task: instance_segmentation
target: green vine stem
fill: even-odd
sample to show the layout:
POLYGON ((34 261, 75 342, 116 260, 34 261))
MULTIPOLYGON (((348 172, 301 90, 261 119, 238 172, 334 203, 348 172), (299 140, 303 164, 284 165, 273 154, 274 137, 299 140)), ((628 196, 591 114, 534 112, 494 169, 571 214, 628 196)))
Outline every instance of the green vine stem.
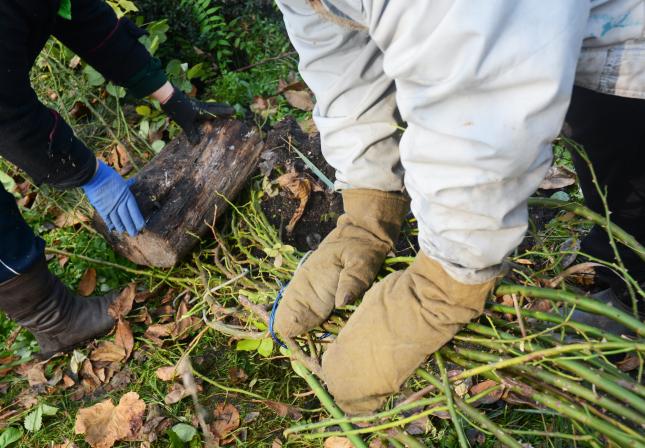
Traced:
POLYGON ((535 206, 561 209, 575 214, 582 217, 612 233, 615 238, 631 249, 645 261, 645 248, 630 234, 615 224, 607 221, 606 217, 603 216, 578 203, 563 201, 555 199, 531 197, 528 201, 528 206, 535 206))
MULTIPOLYGON (((343 418, 345 413, 338 407, 331 397, 311 372, 304 367, 304 365, 297 361, 292 361, 291 365, 296 374, 303 378, 314 392, 321 403, 330 414, 331 415, 336 418, 343 418)), ((368 448, 367 444, 357 435, 353 434, 348 434, 347 437, 354 446, 356 448, 368 448)), ((350 431, 353 429, 350 423, 342 423, 338 425, 345 431, 350 431)))
POLYGON ((501 285, 496 289, 495 294, 499 296, 517 294, 527 297, 535 297, 557 302, 564 302, 573 305, 582 310, 610 318, 622 324, 626 327, 636 332, 638 336, 645 337, 645 324, 632 316, 614 307, 609 307, 604 303, 587 297, 562 290, 558 290, 517 285, 501 285))
POLYGON ((443 390, 451 419, 458 437, 459 443, 462 448, 469 448, 469 444, 463 429, 460 418, 455 409, 454 400, 447 373, 443 359, 440 353, 436 352, 434 356, 441 375, 441 382, 428 373, 423 370, 424 374, 423 378, 427 380, 438 389, 443 390))

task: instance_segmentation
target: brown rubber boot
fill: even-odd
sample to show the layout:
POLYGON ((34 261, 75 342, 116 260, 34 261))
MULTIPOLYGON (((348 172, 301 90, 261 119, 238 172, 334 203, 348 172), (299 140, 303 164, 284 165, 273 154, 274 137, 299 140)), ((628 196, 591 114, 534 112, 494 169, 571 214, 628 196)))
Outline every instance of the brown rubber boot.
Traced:
POLYGON ((69 351, 109 332, 116 322, 108 313, 108 307, 117 295, 114 294, 100 297, 80 298, 70 292, 59 279, 49 272, 44 258, 36 263, 29 271, 1 284, 0 285, 0 308, 11 318, 33 333, 40 346, 40 357, 46 359, 57 353, 69 351))

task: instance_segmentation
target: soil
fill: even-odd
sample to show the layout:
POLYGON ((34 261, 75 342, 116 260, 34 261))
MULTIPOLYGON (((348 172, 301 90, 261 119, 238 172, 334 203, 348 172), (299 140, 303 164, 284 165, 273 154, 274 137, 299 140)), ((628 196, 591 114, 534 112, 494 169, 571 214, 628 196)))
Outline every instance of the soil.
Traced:
POLYGON ((279 229, 282 241, 302 251, 314 250, 325 236, 335 227, 337 218, 343 213, 341 194, 330 192, 325 185, 290 146, 294 146, 333 182, 334 178, 334 169, 325 161, 320 148, 320 137, 318 133, 307 134, 302 131, 294 118, 287 118, 278 124, 268 133, 264 152, 261 157, 261 170, 274 184, 278 177, 292 170, 302 174, 320 187, 324 191, 312 192, 304 213, 291 234, 287 232, 286 227, 300 203, 290 193, 280 188, 278 195, 271 197, 265 193, 261 206, 270 223, 279 229))

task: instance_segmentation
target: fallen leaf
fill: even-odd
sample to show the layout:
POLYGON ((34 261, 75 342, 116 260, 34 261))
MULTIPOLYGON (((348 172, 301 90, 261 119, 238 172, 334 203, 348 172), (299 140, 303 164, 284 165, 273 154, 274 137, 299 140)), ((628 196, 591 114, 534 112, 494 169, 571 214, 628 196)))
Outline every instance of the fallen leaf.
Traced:
POLYGON ((353 448, 353 445, 348 438, 342 437, 332 436, 334 437, 327 438, 324 443, 324 448, 353 448))
POLYGON ((286 91, 293 90, 297 91, 304 90, 307 88, 305 83, 303 81, 299 81, 289 82, 279 78, 278 83, 278 88, 276 92, 277 95, 284 93, 286 91))
POLYGON ((175 326, 174 322, 163 324, 154 324, 149 326, 144 333, 144 337, 150 339, 158 345, 160 345, 164 342, 160 339, 163 338, 168 337, 173 334, 175 326))
POLYGON ((69 261, 69 257, 67 256, 58 256, 58 262, 60 267, 63 268, 69 261))
POLYGON ((248 380, 248 376, 244 370, 238 367, 231 367, 228 372, 231 383, 235 385, 238 384, 246 382, 248 380))
POLYGON ((405 432, 411 435, 421 435, 426 434, 433 429, 429 419, 426 415, 422 417, 417 419, 413 421, 405 427, 405 432))
POLYGON ((314 103, 311 95, 309 91, 304 90, 300 91, 292 90, 288 90, 282 93, 290 105, 295 108, 305 111, 312 111, 314 108, 314 103))
POLYGON ((126 175, 132 170, 132 166, 129 160, 129 157, 125 148, 121 143, 117 143, 114 147, 110 153, 108 160, 108 164, 112 166, 118 173, 122 175, 126 175))
POLYGON ((127 287, 123 289, 119 295, 110 305, 108 309, 108 313, 116 320, 127 315, 131 311, 136 292, 136 283, 130 283, 127 287))
POLYGON ((157 377, 162 381, 171 381, 178 377, 178 374, 176 366, 165 366, 157 369, 155 373, 157 377))
POLYGON ((36 363, 29 368, 26 373, 26 376, 30 386, 33 387, 42 385, 47 383, 47 380, 44 374, 44 363, 36 363))
POLYGON ((136 392, 129 392, 122 396, 117 406, 113 404, 111 398, 88 408, 80 409, 76 417, 75 434, 85 434, 85 440, 94 448, 111 448, 116 441, 128 438, 136 434, 143 425, 143 417, 146 405, 136 392))
POLYGON ((92 393, 101 383, 100 379, 94 372, 92 364, 88 358, 82 364, 79 374, 81 378, 81 383, 83 387, 83 391, 86 393, 92 393))
POLYGON ((281 417, 287 417, 293 420, 299 420, 303 418, 303 415, 301 411, 298 407, 284 403, 270 400, 262 400, 261 402, 266 406, 274 411, 278 415, 281 417))
POLYGON ((576 174, 570 170, 562 166, 557 166, 555 165, 550 167, 538 188, 545 190, 558 189, 569 186, 575 183, 576 179, 576 174))
POLYGON ((91 295, 95 289, 97 281, 96 276, 96 270, 93 268, 88 268, 83 275, 78 285, 77 290, 79 295, 87 297, 91 295))
POLYGON ((290 193, 295 199, 299 200, 299 204, 298 207, 291 218, 286 228, 288 234, 292 233, 297 223, 303 215, 312 191, 322 191, 322 188, 303 175, 295 171, 291 171, 281 176, 276 180, 279 185, 290 193))
POLYGON ((256 96, 253 100, 249 107, 252 112, 266 118, 277 113, 278 109, 277 105, 277 101, 273 97, 265 98, 260 96, 256 96))
POLYGON ((126 356, 126 352, 125 348, 113 342, 109 341, 104 341, 99 344, 97 348, 93 350, 90 354, 90 360, 93 361, 114 362, 118 362, 124 360, 126 356))
POLYGON ((69 212, 64 211, 57 216, 54 220, 54 225, 59 228, 72 227, 80 223, 84 223, 89 221, 89 218, 81 213, 80 211, 76 210, 75 211, 69 212))
POLYGON ((317 126, 312 118, 308 118, 297 121, 300 128, 304 133, 309 134, 313 134, 317 132, 318 132, 317 126))
POLYGON ((564 280, 569 277, 576 276, 576 277, 585 276, 589 277, 593 279, 595 272, 595 267, 602 266, 601 264, 592 262, 585 262, 575 265, 571 266, 552 279, 544 281, 545 285, 550 288, 555 288, 564 280))
POLYGON ((278 437, 276 437, 272 442, 271 448, 281 448, 283 447, 283 443, 281 439, 278 437))
POLYGON ((81 60, 80 56, 76 55, 71 58, 69 63, 68 66, 70 69, 74 69, 78 67, 81 62, 81 60))
POLYGON ((233 438, 227 439, 230 434, 240 426, 240 417, 239 412, 236 407, 228 403, 218 403, 213 412, 214 419, 210 426, 213 435, 219 439, 222 445, 230 442, 234 440, 233 438))
POLYGON ((77 445, 68 439, 64 439, 66 440, 62 443, 52 445, 52 448, 78 448, 78 445, 77 445))
POLYGON ((10 355, 0 358, 0 377, 4 376, 13 370, 17 366, 9 366, 9 363, 10 364, 20 359, 21 358, 15 355, 10 355))
MULTIPOLYGON (((499 388, 476 401, 472 404, 476 406, 482 404, 491 404, 497 402, 502 396, 504 391, 503 388, 499 388)), ((486 380, 479 383, 475 384, 470 388, 469 393, 472 396, 474 396, 498 385, 494 380, 486 380)))
POLYGON ((125 355, 124 360, 128 359, 132 353, 134 345, 134 339, 132 331, 130 326, 128 322, 122 318, 118 318, 115 334, 115 344, 123 348, 125 355))
POLYGON ((634 354, 628 354, 624 359, 616 363, 617 367, 624 372, 628 372, 637 369, 640 365, 640 361, 639 357, 634 354))
POLYGON ((177 403, 183 399, 190 395, 190 394, 182 384, 178 383, 174 383, 171 387, 170 392, 165 396, 164 401, 167 405, 169 405, 177 403))
POLYGON ((256 420, 260 415, 260 413, 255 411, 251 412, 250 412, 245 415, 242 422, 243 424, 247 424, 252 422, 256 420))
POLYGON ((63 389, 68 389, 73 386, 75 385, 75 383, 73 379, 67 375, 64 375, 63 378, 63 389))

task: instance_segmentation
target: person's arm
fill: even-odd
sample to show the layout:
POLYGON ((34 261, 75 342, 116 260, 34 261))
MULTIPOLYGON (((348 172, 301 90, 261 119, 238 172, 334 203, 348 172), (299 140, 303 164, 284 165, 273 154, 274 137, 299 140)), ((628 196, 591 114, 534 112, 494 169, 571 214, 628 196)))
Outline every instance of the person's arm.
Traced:
POLYGON ((118 19, 112 9, 105 2, 98 0, 85 1, 72 1, 72 19, 68 20, 61 18, 57 20, 53 35, 77 54, 109 80, 128 89, 131 94, 139 98, 151 96, 159 101, 165 113, 183 129, 191 143, 196 144, 200 138, 200 126, 202 122, 217 116, 231 116, 235 110, 226 104, 214 103, 203 103, 188 97, 169 83, 158 59, 153 57, 137 39, 146 33, 126 18, 118 19))
POLYGON ((0 2, 0 16, 4 18, 0 32, 0 155, 28 173, 36 184, 46 183, 59 188, 80 186, 88 181, 93 175, 96 169, 96 160, 92 152, 79 140, 75 137, 71 129, 58 114, 40 103, 30 84, 29 73, 33 60, 32 24, 28 16, 28 8, 13 2, 0 2))

